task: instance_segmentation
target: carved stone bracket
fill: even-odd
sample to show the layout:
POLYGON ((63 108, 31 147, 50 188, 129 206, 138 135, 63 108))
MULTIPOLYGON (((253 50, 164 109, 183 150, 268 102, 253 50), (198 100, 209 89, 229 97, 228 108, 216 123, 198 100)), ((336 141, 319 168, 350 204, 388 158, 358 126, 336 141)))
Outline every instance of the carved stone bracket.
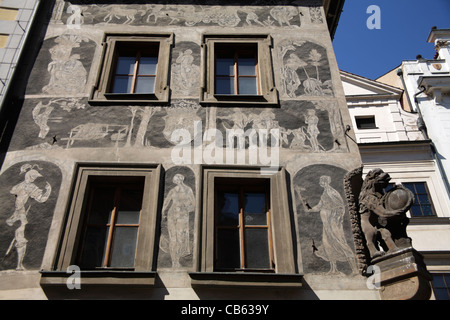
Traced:
POLYGON ((379 273, 378 277, 380 288, 380 295, 382 300, 426 300, 430 298, 431 294, 431 287, 430 283, 432 276, 427 270, 421 254, 411 247, 408 247, 379 257, 372 260, 372 264, 379 273))

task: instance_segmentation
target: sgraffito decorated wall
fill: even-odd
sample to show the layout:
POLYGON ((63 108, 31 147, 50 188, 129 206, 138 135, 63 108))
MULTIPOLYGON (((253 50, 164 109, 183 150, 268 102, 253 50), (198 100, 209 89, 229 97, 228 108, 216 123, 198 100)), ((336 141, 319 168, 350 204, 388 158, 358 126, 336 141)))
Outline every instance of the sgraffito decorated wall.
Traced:
MULTIPOLYGON (((55 261, 76 174, 77 163, 112 164, 162 164, 163 171, 155 252, 156 270, 178 272, 195 271, 199 245, 197 241, 200 230, 202 191, 201 165, 250 166, 268 166, 259 160, 255 163, 225 163, 218 159, 212 163, 204 158, 199 162, 192 156, 174 162, 174 147, 183 145, 172 134, 180 128, 190 133, 189 138, 183 142, 185 148, 194 148, 197 140, 208 150, 227 147, 227 130, 234 129, 246 132, 277 129, 279 134, 265 137, 280 150, 277 159, 271 157, 269 165, 286 168, 291 212, 292 230, 285 230, 293 235, 297 270, 311 276, 331 275, 336 279, 350 279, 358 275, 354 245, 344 187, 344 175, 360 165, 360 155, 347 127, 350 121, 321 1, 200 1, 67 1, 57 0, 40 51, 29 79, 19 119, 0 176, 2 206, 0 210, 0 255, 4 256, 0 266, 2 271, 51 269, 55 261), (275 87, 278 97, 277 105, 201 104, 200 93, 205 65, 202 46, 202 34, 268 34, 273 40, 270 49, 275 87), (174 40, 170 50, 169 67, 170 103, 134 104, 92 104, 89 99, 102 67, 105 34, 153 34, 172 33, 174 40), (201 134, 209 129, 216 133, 215 139, 209 139, 201 134)), ((253 139, 262 138, 247 134, 241 142, 235 141, 233 148, 241 147, 249 152, 253 139)), ((187 286, 184 279, 181 283, 173 286, 187 286)))

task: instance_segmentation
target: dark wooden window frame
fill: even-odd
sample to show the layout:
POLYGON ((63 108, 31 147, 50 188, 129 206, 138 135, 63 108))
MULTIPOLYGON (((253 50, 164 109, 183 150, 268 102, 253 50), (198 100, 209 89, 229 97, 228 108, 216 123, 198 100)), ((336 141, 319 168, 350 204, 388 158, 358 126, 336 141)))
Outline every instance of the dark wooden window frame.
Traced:
POLYGON ((233 78, 233 83, 234 91, 233 95, 238 95, 242 96, 240 89, 239 83, 241 78, 254 78, 256 86, 256 96, 261 92, 260 85, 259 74, 260 74, 259 70, 257 48, 256 46, 248 46, 242 45, 236 46, 228 45, 228 44, 223 46, 223 48, 217 49, 216 47, 215 53, 216 57, 215 61, 217 61, 219 55, 228 55, 232 57, 234 61, 233 75, 222 75, 218 73, 217 68, 217 63, 215 63, 215 75, 216 79, 215 86, 215 94, 218 90, 217 79, 219 77, 226 77, 233 78), (243 56, 247 56, 252 56, 255 60, 255 75, 241 75, 239 72, 239 59, 243 56))
POLYGON ((425 181, 417 181, 411 182, 407 181, 409 182, 401 182, 404 186, 409 184, 414 186, 414 190, 409 189, 413 192, 415 198, 417 197, 414 202, 412 208, 411 206, 410 213, 412 218, 421 217, 427 218, 428 217, 437 217, 436 212, 428 186, 427 182, 425 181), (429 202, 429 204, 422 204, 420 201, 420 195, 426 195, 429 202), (426 207, 424 206, 429 206, 431 210, 432 214, 431 215, 427 215, 423 214, 423 207, 426 207), (418 184, 422 184, 425 189, 425 193, 419 193, 415 186, 418 184), (413 215, 412 211, 413 207, 418 208, 420 209, 421 215, 413 215))
MULTIPOLYGON (((81 265, 80 261, 82 258, 83 248, 86 244, 85 236, 88 228, 91 227, 101 228, 105 227, 109 230, 106 237, 106 244, 104 250, 104 258, 100 266, 96 266, 96 269, 106 269, 110 268, 112 256, 114 238, 118 228, 126 228, 130 227, 137 228, 138 232, 139 232, 140 223, 119 223, 118 220, 119 209, 121 205, 121 199, 120 195, 124 189, 130 190, 131 189, 139 190, 143 193, 143 186, 138 189, 140 182, 132 178, 145 179, 144 177, 124 177, 120 176, 116 177, 109 177, 99 176, 98 179, 92 179, 89 184, 88 204, 86 208, 86 215, 81 238, 82 240, 79 247, 78 253, 77 264, 81 265), (92 211, 94 191, 102 187, 114 187, 113 206, 111 213, 110 221, 101 224, 95 223, 88 223, 89 215, 92 211)), ((134 265, 122 268, 124 269, 134 270, 134 265)), ((142 216, 142 208, 139 215, 142 216)), ((135 246, 137 247, 137 238, 135 246)), ((112 268, 115 269, 123 269, 121 268, 112 268)), ((142 207, 142 202, 140 204, 142 207)))
MULTIPOLYGON (((118 60, 121 56, 125 56, 124 52, 118 52, 115 57, 114 65, 115 67, 111 80, 110 88, 113 87, 117 77, 124 76, 132 77, 132 82, 131 89, 128 93, 132 94, 136 94, 136 90, 137 86, 138 78, 143 77, 151 77, 156 79, 156 69, 154 74, 144 74, 146 75, 139 74, 142 57, 144 55, 148 55, 150 54, 158 60, 159 43, 151 43, 148 47, 140 46, 132 50, 128 49, 123 51, 133 52, 135 60, 133 69, 133 73, 121 74, 117 72, 118 60)), ((153 87, 151 92, 150 90, 147 94, 151 94, 155 92, 153 87)), ((131 56, 131 53, 126 54, 131 56)))
POLYGON ((272 38, 268 35, 251 34, 245 35, 230 35, 204 34, 202 41, 202 73, 200 104, 227 104, 278 105, 278 92, 275 86, 271 53, 272 43, 272 38), (216 76, 215 69, 216 49, 217 45, 224 46, 237 47, 245 45, 255 45, 257 48, 257 80, 258 94, 254 95, 224 94, 216 94, 215 87, 216 76))
POLYGON ((173 42, 173 33, 163 34, 137 34, 105 34, 103 45, 103 53, 95 84, 91 90, 89 103, 94 104, 128 104, 132 103, 139 104, 146 104, 150 105, 155 104, 168 103, 170 94, 169 75, 170 53, 173 42), (156 72, 154 93, 112 93, 112 79, 114 75, 117 59, 120 49, 127 46, 142 47, 143 49, 151 47, 158 47, 158 62, 156 72))
POLYGON ((375 116, 373 115, 369 115, 365 116, 355 116, 355 122, 358 130, 363 130, 378 129, 377 125, 376 127, 376 123, 375 116), (374 120, 368 122, 364 120, 374 120), (360 122, 362 121, 363 123, 360 122))
POLYGON ((197 264, 196 271, 190 273, 192 287, 212 286, 281 287, 297 288, 301 287, 302 275, 297 271, 296 258, 292 233, 294 228, 291 224, 291 215, 288 197, 286 174, 285 169, 281 168, 273 174, 262 174, 260 167, 215 167, 203 166, 202 173, 203 200, 202 215, 199 228, 200 232, 198 241, 199 245, 196 257, 197 264), (273 246, 273 260, 274 268, 269 273, 265 270, 245 272, 223 272, 215 270, 215 258, 214 254, 215 246, 215 191, 217 178, 224 179, 247 179, 252 180, 263 179, 270 184, 270 210, 271 235, 273 246))
MULTIPOLYGON (((269 179, 265 180, 259 179, 243 179, 236 178, 232 179, 221 179, 216 182, 215 189, 216 193, 215 195, 217 198, 217 191, 233 191, 238 190, 239 194, 239 217, 238 225, 234 226, 222 226, 215 222, 215 241, 217 241, 217 233, 219 229, 227 229, 238 230, 239 234, 240 260, 240 268, 235 269, 232 271, 243 271, 247 272, 251 271, 270 272, 274 272, 273 246, 270 207, 270 194, 269 179), (266 268, 249 268, 247 264, 247 252, 245 248, 246 237, 245 232, 248 229, 262 229, 267 230, 268 239, 267 244, 269 261, 270 267, 266 268), (266 206, 267 210, 266 224, 249 225, 244 222, 245 216, 243 201, 244 197, 244 192, 252 192, 265 193, 266 206)), ((218 210, 219 208, 215 205, 215 221, 217 221, 218 210)), ((215 264, 214 270, 220 270, 220 268, 215 264)), ((217 249, 214 255, 216 255, 215 259, 217 260, 217 249)), ((215 199, 215 203, 217 203, 217 199, 215 199)), ((215 247, 217 248, 217 243, 215 247)))
POLYGON ((134 268, 127 270, 120 270, 120 268, 101 268, 97 270, 82 270, 81 276, 83 285, 108 286, 112 285, 153 286, 156 275, 154 269, 154 252, 159 191, 161 172, 161 165, 147 165, 143 166, 135 165, 106 166, 81 164, 76 169, 75 179, 65 224, 64 223, 62 233, 53 270, 41 270, 41 286, 45 288, 52 286, 66 287, 66 282, 71 273, 67 273, 67 269, 71 266, 76 265, 81 242, 81 237, 85 218, 84 214, 89 202, 89 184, 92 179, 138 177, 144 178, 144 186, 142 206, 140 221, 140 228, 138 236, 134 268))

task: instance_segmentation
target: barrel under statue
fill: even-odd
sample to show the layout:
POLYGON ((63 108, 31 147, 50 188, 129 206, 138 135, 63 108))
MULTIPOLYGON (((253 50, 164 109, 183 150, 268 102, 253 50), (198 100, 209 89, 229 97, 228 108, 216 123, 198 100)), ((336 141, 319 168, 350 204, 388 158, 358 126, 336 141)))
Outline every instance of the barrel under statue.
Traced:
POLYGON ((362 184, 358 200, 361 229, 363 233, 370 258, 368 262, 379 271, 378 278, 381 284, 380 297, 385 300, 414 299, 429 299, 431 295, 431 288, 430 284, 431 276, 427 270, 421 254, 412 248, 412 240, 408 236, 406 230, 409 220, 406 214, 413 204, 414 196, 410 190, 400 185, 394 185, 388 192, 384 191, 391 179, 389 174, 380 169, 374 169, 367 174, 362 184))

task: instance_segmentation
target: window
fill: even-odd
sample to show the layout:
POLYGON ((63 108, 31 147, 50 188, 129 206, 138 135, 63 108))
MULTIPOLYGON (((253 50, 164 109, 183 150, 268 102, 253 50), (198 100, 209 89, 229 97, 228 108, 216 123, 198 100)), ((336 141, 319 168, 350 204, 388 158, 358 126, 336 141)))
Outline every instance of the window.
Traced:
MULTIPOLYGON (((426 182, 402 182, 401 184, 412 192, 414 196, 414 200, 413 204, 410 209, 411 217, 417 217, 436 216, 435 211, 428 188, 426 182)), ((387 192, 395 186, 395 183, 390 183, 383 191, 387 192)))
POLYGON ((259 87, 258 78, 257 49, 257 45, 244 45, 237 47, 230 47, 229 45, 217 44, 216 50, 215 69, 215 94, 244 95, 258 95, 260 91, 259 87))
POLYGON ((54 269, 42 271, 41 286, 58 284, 65 288, 66 278, 71 274, 66 272, 67 268, 74 265, 82 270, 83 284, 88 285, 150 285, 154 284, 155 273, 152 269, 154 262, 153 250, 155 241, 159 185, 161 166, 130 167, 124 166, 113 167, 87 166, 80 166, 77 171, 76 179, 73 189, 73 195, 56 258, 54 269))
POLYGON ((233 103, 246 104, 251 103, 274 104, 278 103, 278 93, 274 86, 271 56, 271 39, 268 35, 235 36, 213 35, 205 35, 203 40, 204 42, 204 65, 206 77, 203 79, 201 101, 203 103, 233 103))
POLYGON ((170 89, 168 80, 170 49, 173 42, 173 38, 171 34, 166 35, 152 36, 137 35, 139 36, 115 35, 106 35, 105 40, 105 52, 103 58, 98 80, 92 91, 90 102, 93 103, 142 103, 147 104, 157 102, 168 102, 170 89))
POLYGON ((252 180, 232 179, 218 179, 215 186, 216 194, 216 222, 215 239, 216 243, 215 260, 215 270, 239 270, 243 271, 256 270, 273 270, 272 245, 270 222, 270 202, 269 181, 257 179, 252 180))
POLYGON ((433 278, 432 285, 434 294, 436 299, 439 300, 450 300, 450 274, 446 273, 443 273, 439 274, 433 274, 433 278))
POLYGON ((199 263, 197 271, 189 273, 192 286, 221 286, 300 287, 302 276, 296 272, 296 265, 289 205, 288 199, 286 174, 282 167, 272 175, 261 174, 261 168, 216 168, 203 166, 203 210, 201 226, 202 234, 199 240, 199 263))
POLYGON ((406 183, 402 183, 402 185, 410 190, 414 195, 414 203, 411 208, 410 211, 412 217, 417 217, 436 216, 433 204, 431 200, 431 196, 430 196, 426 182, 410 182, 406 183))
POLYGON ((79 255, 77 264, 83 269, 112 268, 134 268, 140 217, 142 206, 144 182, 144 177, 131 177, 112 179, 93 177, 91 182, 86 213, 81 213, 86 215, 79 255))
POLYGON ((356 125, 358 129, 377 129, 377 128, 375 120, 375 116, 357 116, 356 118, 355 116, 356 125))
POLYGON ((155 93, 155 83, 158 58, 158 45, 151 45, 146 48, 134 48, 127 47, 120 50, 116 58, 114 73, 112 78, 111 93, 155 93))

